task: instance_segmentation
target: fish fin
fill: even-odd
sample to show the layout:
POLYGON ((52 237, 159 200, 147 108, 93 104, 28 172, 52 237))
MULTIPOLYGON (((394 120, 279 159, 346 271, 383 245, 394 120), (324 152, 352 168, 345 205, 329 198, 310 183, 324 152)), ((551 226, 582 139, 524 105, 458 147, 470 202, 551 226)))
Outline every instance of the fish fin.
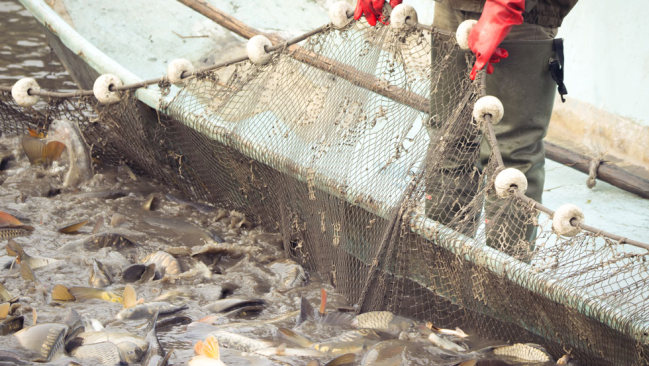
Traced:
POLYGON ((34 274, 32 269, 26 262, 22 261, 21 260, 20 267, 20 273, 24 280, 28 281, 37 282, 34 274))
POLYGON ((208 336, 203 344, 202 350, 201 354, 208 357, 216 360, 220 360, 220 353, 218 340, 213 336, 208 336))
POLYGON ((324 315, 320 320, 323 323, 329 325, 350 327, 353 320, 353 315, 352 317, 349 313, 345 313, 337 311, 335 312, 331 312, 324 315))
POLYGON ((154 333, 155 335, 156 327, 156 323, 158 319, 159 313, 159 311, 156 311, 153 315, 149 321, 145 330, 145 334, 154 333))
POLYGON ((23 226, 22 222, 15 217, 6 212, 0 211, 0 226, 23 226))
POLYGON ((461 328, 457 327, 455 329, 456 333, 456 337, 457 336, 461 338, 465 338, 469 336, 469 335, 464 332, 461 328))
POLYGON ((49 165, 54 161, 59 159, 66 146, 62 143, 58 141, 50 141, 43 146, 41 154, 42 161, 47 165, 49 165))
POLYGON ((474 359, 470 360, 464 361, 456 365, 457 366, 475 366, 477 364, 478 360, 477 359, 474 359))
POLYGON ((25 255, 24 251, 21 245, 12 239, 9 239, 5 249, 6 249, 8 255, 11 256, 20 257, 25 255))
POLYGON ((314 316, 315 313, 313 308, 306 298, 301 296, 300 313, 296 322, 296 326, 300 325, 302 323, 307 320, 313 320, 314 316))
POLYGON ((9 312, 11 308, 11 304, 7 302, 8 303, 4 303, 0 304, 0 319, 5 319, 9 314, 9 312))
POLYGON ((325 315, 326 302, 327 298, 327 294, 324 288, 321 288, 321 300, 320 304, 319 313, 322 317, 323 316, 325 315))
POLYGON ((129 308, 133 307, 137 305, 137 296, 134 288, 129 284, 127 284, 124 289, 123 292, 123 304, 124 308, 129 308))
POLYGON ((37 130, 33 129, 30 127, 28 127, 28 135, 35 138, 44 138, 45 136, 46 135, 42 132, 38 132, 37 130))
POLYGON ((42 159, 45 142, 41 139, 37 137, 26 135, 22 137, 21 143, 24 151, 29 160, 31 165, 40 164, 44 163, 42 159))
POLYGON ((203 355, 203 352, 204 344, 202 340, 198 340, 194 346, 194 349, 195 355, 203 355))
POLYGON ((53 287, 51 296, 52 300, 61 301, 75 301, 75 297, 71 294, 67 287, 66 287, 62 285, 58 284, 53 287))
POLYGON ((85 300, 94 299, 98 299, 106 301, 120 303, 124 303, 121 297, 111 292, 91 287, 70 287, 68 290, 76 299, 81 301, 85 300))
POLYGON ((349 353, 339 356, 325 364, 325 366, 335 366, 352 365, 354 364, 356 359, 356 355, 353 353, 349 353))
POLYGON ((175 349, 171 348, 166 354, 163 359, 159 362, 157 366, 167 366, 170 358, 175 351, 175 349))
POLYGON ((58 230, 60 233, 69 234, 74 234, 78 232, 84 225, 88 223, 88 219, 83 221, 70 225, 64 227, 58 230))
POLYGON ((314 344, 310 340, 303 336, 298 334, 292 330, 285 328, 280 327, 278 330, 281 336, 285 339, 293 343, 302 347, 307 348, 311 347, 314 344))

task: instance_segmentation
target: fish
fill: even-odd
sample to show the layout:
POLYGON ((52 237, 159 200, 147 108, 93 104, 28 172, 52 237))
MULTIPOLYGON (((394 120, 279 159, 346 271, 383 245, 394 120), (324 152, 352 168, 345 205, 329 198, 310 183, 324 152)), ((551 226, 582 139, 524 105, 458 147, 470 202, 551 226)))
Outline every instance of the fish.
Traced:
POLYGON ((111 366, 121 365, 122 362, 119 348, 114 343, 108 342, 100 342, 92 344, 82 345, 75 348, 70 352, 70 355, 88 364, 111 366))
POLYGON ((76 299, 70 292, 67 287, 66 287, 62 285, 58 284, 53 287, 51 297, 53 301, 75 301, 76 299))
POLYGON ((280 290, 284 291, 290 289, 304 285, 307 279, 306 273, 301 265, 290 259, 282 259, 274 262, 268 265, 269 270, 274 273, 278 280, 280 290))
POLYGON ((83 245, 86 250, 96 251, 102 248, 109 247, 112 249, 122 252, 122 251, 136 248, 136 244, 128 238, 118 233, 101 233, 92 236, 85 241, 83 245))
POLYGON ((389 340, 377 343, 368 349, 368 350, 362 358, 360 362, 361 366, 399 366, 403 364, 405 360, 405 352, 410 343, 405 341, 397 340, 389 340))
POLYGON ((442 349, 455 352, 466 352, 467 348, 451 341, 434 333, 429 333, 428 339, 432 344, 442 349))
POLYGON ((207 204, 195 202, 183 199, 175 196, 170 193, 165 194, 165 198, 170 201, 183 205, 191 207, 202 213, 208 214, 213 212, 217 210, 217 208, 213 206, 207 204))
POLYGON ((139 362, 142 358, 148 349, 149 344, 146 339, 130 333, 122 331, 104 330, 98 331, 86 331, 78 334, 74 341, 78 347, 107 342, 114 344, 117 348, 121 362, 129 364, 139 362))
POLYGON ((416 326, 416 323, 412 320, 392 313, 388 311, 373 311, 357 315, 352 321, 351 325, 356 328, 367 328, 389 333, 396 336, 401 332, 412 328, 416 326))
POLYGON ((433 325, 432 322, 427 322, 426 325, 427 328, 439 334, 448 335, 459 338, 467 338, 468 336, 463 330, 458 327, 457 327, 453 330, 454 329, 449 329, 439 328, 433 325))
POLYGON ((85 220, 74 224, 68 225, 62 228, 58 229, 59 232, 65 234, 75 234, 79 232, 79 230, 89 222, 89 220, 85 220))
POLYGON ((112 292, 106 290, 89 287, 70 287, 68 290, 76 300, 82 300, 97 299, 112 302, 123 304, 123 301, 122 297, 112 292))
POLYGON ((19 331, 14 334, 21 346, 26 349, 38 353, 39 357, 33 361, 44 362, 48 362, 63 354, 65 336, 68 330, 67 325, 56 323, 43 323, 30 326, 19 331))
POLYGON ((7 251, 10 255, 14 255, 18 258, 17 262, 21 264, 25 264, 32 269, 37 269, 48 265, 54 263, 61 262, 61 260, 51 258, 32 256, 25 252, 24 248, 20 244, 13 240, 9 238, 7 246, 7 251))
POLYGON ((326 296, 322 296, 320 308, 317 312, 311 305, 306 298, 302 297, 301 300, 299 315, 296 321, 296 326, 307 320, 316 321, 314 322, 337 326, 341 326, 346 327, 350 326, 354 318, 347 313, 339 312, 332 312, 323 314, 326 304, 326 296))
POLYGON ((347 353, 357 353, 383 340, 386 337, 377 331, 372 329, 358 329, 344 332, 338 336, 319 342, 313 342, 289 329, 283 328, 278 328, 280 335, 287 340, 299 346, 306 348, 311 348, 325 354, 336 355, 341 355, 347 353))
POLYGON ((524 344, 520 343, 517 343, 512 345, 496 347, 492 350, 493 354, 503 357, 507 357, 520 362, 554 362, 552 358, 543 347, 537 344, 529 343, 524 344))
POLYGON ((97 260, 93 258, 93 263, 90 270, 90 274, 88 282, 90 286, 97 287, 104 287, 108 286, 113 283, 112 277, 109 271, 104 264, 97 260))
POLYGON ((151 211, 155 210, 159 206, 158 202, 159 200, 156 194, 154 193, 153 193, 148 196, 146 201, 142 204, 142 209, 146 211, 151 211))
POLYGON ((64 187, 74 187, 86 180, 90 179, 92 175, 90 154, 81 133, 78 125, 74 122, 62 119, 56 119, 50 124, 48 134, 46 138, 48 143, 55 141, 64 144, 66 149, 69 165, 63 184, 64 187))
POLYGON ((205 306, 208 311, 215 313, 227 313, 239 309, 243 308, 256 307, 261 307, 262 310, 266 303, 263 299, 250 299, 236 298, 232 297, 230 298, 217 300, 205 306))
POLYGON ((194 348, 195 356, 192 357, 188 363, 189 366, 226 366, 220 359, 220 353, 218 340, 213 336, 208 336, 204 342, 200 340, 195 344, 194 348))
POLYGON ((150 302, 123 309, 116 316, 117 320, 134 319, 149 318, 158 311, 161 316, 176 313, 188 309, 188 305, 176 305, 166 302, 150 302))
POLYGON ((163 251, 158 251, 145 257, 142 262, 147 265, 152 263, 156 265, 156 270, 160 272, 161 277, 164 277, 166 275, 177 275, 181 273, 179 264, 177 259, 171 255, 163 251))
POLYGON ((40 165, 49 166, 54 161, 58 160, 65 148, 65 145, 57 141, 48 141, 42 137, 40 137, 29 135, 23 135, 21 142, 24 151, 29 160, 31 165, 40 165))
POLYGON ((255 339, 236 333, 226 331, 218 330, 210 333, 208 336, 214 337, 219 343, 227 348, 231 348, 246 352, 254 352, 274 346, 273 342, 255 339))

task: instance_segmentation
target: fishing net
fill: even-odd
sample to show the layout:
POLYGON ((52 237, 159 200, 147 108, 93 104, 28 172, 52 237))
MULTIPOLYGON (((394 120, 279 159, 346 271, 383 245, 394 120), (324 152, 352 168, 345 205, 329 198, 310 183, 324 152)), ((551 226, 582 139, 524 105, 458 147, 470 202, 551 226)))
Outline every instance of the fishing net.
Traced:
POLYGON ((326 28, 298 45, 278 50, 267 65, 256 65, 247 60, 190 77, 181 89, 162 84, 159 112, 140 103, 131 92, 124 92, 119 103, 101 106, 92 98, 50 98, 32 108, 19 108, 6 90, 0 94, 0 127, 4 135, 23 135, 28 127, 45 130, 56 117, 77 121, 96 163, 108 165, 123 164, 181 190, 194 199, 245 212, 252 221, 282 233, 286 254, 329 281, 361 311, 384 309, 431 322, 440 327, 457 327, 495 340, 543 343, 556 358, 568 352, 585 364, 643 365, 649 363, 647 290, 649 278, 645 252, 584 231, 571 238, 555 235, 549 218, 515 195, 501 200, 493 193, 493 181, 498 169, 496 156, 482 163, 479 158, 485 127, 472 118, 473 103, 483 94, 482 82, 470 82, 466 76, 472 55, 459 49, 452 35, 419 27, 403 29, 354 22, 343 30, 326 28))

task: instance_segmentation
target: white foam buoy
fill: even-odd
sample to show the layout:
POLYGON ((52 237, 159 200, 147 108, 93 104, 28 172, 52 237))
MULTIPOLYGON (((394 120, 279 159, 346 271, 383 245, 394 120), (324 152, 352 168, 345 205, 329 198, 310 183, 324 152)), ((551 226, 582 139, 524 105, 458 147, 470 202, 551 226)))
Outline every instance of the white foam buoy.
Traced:
POLYGON ((555 233, 562 236, 572 237, 578 234, 582 230, 576 225, 583 222, 584 218, 584 215, 580 208, 573 204, 564 204, 556 210, 552 218, 552 227, 555 233))
POLYGON ((30 107, 36 104, 39 100, 39 96, 30 94, 30 92, 36 92, 40 91, 40 87, 34 78, 22 78, 15 83, 12 87, 11 92, 12 96, 16 103, 22 107, 30 107))
POLYGON ((491 120, 492 124, 497 124, 502 118, 504 114, 504 108, 500 100, 494 96, 483 96, 475 102, 472 115, 474 119, 480 123, 480 125, 484 125, 487 115, 491 116, 491 120))
POLYGON ((272 43, 269 39, 262 35, 256 35, 248 40, 246 48, 249 59, 254 63, 258 65, 263 65, 269 62, 272 55, 266 51, 266 48, 272 47, 272 43))
POLYGON ((194 67, 190 61, 186 59, 174 59, 168 64, 167 71, 167 78, 170 83, 175 85, 179 85, 184 83, 183 73, 185 74, 185 78, 190 75, 194 73, 194 67))
POLYGON ((328 13, 331 22, 334 27, 338 29, 341 29, 345 27, 351 22, 354 11, 354 9, 350 3, 343 1, 338 1, 331 6, 328 13))
POLYGON ((123 85, 122 81, 115 75, 111 74, 103 74, 96 79, 93 88, 93 93, 96 98, 100 103, 105 104, 110 104, 118 102, 120 100, 119 91, 112 91, 111 88, 119 87, 123 85))
POLYGON ((390 25, 395 28, 399 29, 410 28, 415 27, 418 23, 418 18, 416 10, 411 5, 403 4, 398 4, 392 11, 390 15, 390 25))
POLYGON ((456 40, 460 48, 464 50, 469 50, 469 43, 468 41, 469 35, 473 27, 477 22, 476 20, 465 20, 459 25, 456 31, 456 40))
POLYGON ((527 180, 523 172, 515 168, 506 168, 497 174, 494 183, 494 187, 498 196, 501 198, 505 198, 510 196, 510 189, 514 188, 524 194, 527 190, 528 184, 527 180))

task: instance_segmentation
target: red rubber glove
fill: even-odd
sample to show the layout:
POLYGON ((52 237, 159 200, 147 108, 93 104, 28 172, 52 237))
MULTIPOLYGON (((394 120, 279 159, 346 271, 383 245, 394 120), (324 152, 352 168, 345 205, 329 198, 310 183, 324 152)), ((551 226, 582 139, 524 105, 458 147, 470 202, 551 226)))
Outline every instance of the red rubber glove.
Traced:
MULTIPOLYGON (((368 23, 372 26, 376 26, 377 19, 383 23, 383 7, 386 0, 358 0, 357 3, 354 15, 354 19, 358 20, 364 15, 368 23)), ((390 0, 390 4, 392 8, 393 8, 402 3, 402 0, 390 0)))
POLYGON ((508 57, 507 51, 497 47, 505 38, 513 25, 522 24, 523 20, 522 14, 525 6, 525 0, 487 0, 480 18, 469 35, 468 42, 470 48, 476 56, 476 61, 470 74, 471 80, 474 80, 477 72, 487 66, 487 74, 493 73, 493 64, 498 63, 500 59, 508 57))

